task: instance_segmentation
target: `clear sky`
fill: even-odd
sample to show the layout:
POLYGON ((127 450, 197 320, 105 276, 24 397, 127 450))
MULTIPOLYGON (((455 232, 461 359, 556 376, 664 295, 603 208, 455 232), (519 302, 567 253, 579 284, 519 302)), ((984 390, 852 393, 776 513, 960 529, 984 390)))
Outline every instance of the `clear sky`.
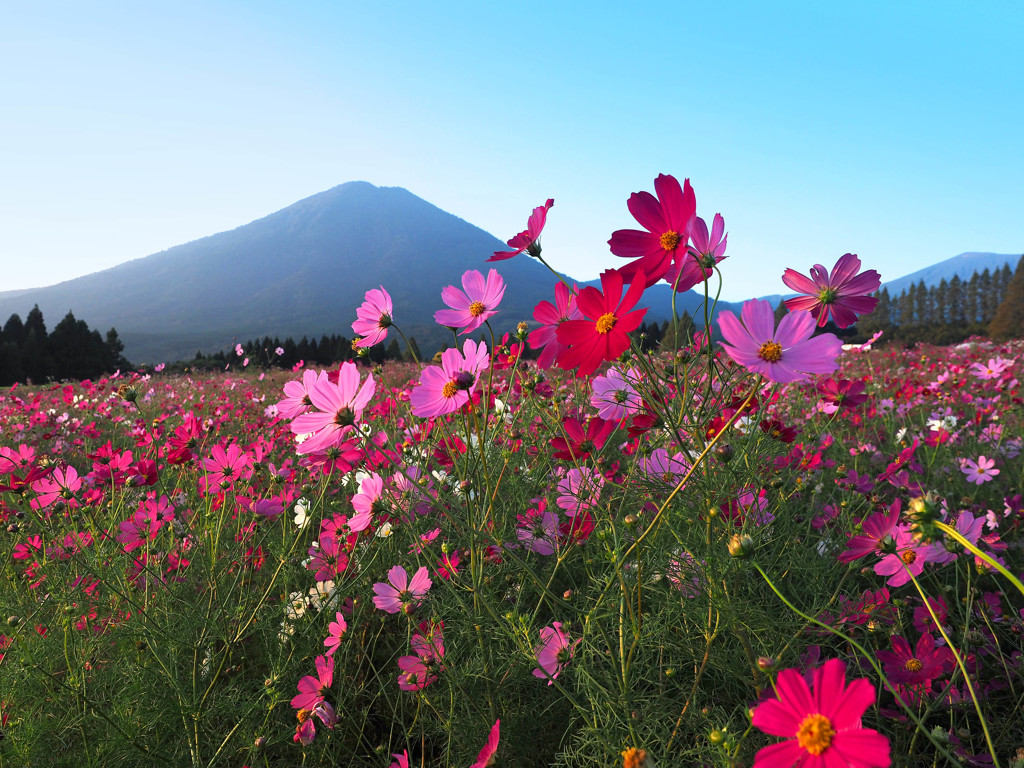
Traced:
POLYGON ((581 280, 623 263, 606 249, 612 230, 636 227, 625 201, 663 172, 691 179, 703 218, 722 212, 730 235, 723 297, 731 300, 786 291, 779 278, 788 265, 805 273, 814 262, 830 267, 847 250, 890 280, 965 251, 1024 252, 1024 8, 1019 2, 670 2, 305 2, 185 0, 163 3, 0 1, 0 291, 52 284, 243 224, 348 180, 401 187, 505 240, 523 228, 532 207, 554 197, 543 242, 546 259, 581 280))

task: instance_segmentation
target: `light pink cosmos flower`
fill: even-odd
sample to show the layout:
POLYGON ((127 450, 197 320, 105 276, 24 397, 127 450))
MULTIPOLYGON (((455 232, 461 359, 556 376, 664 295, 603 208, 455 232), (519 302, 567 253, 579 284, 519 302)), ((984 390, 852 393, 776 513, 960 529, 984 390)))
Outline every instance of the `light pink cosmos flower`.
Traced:
POLYGON ((462 280, 463 292, 451 285, 442 289, 442 299, 451 309, 437 311, 434 316, 436 322, 447 327, 461 328, 461 334, 468 334, 479 328, 483 323, 497 312, 497 307, 503 297, 505 289, 504 281, 496 270, 491 269, 485 281, 483 276, 478 270, 470 270, 464 273, 462 280))
POLYGON ((604 476, 590 467, 581 467, 568 470, 567 476, 558 483, 557 490, 559 494, 556 500, 557 506, 565 511, 568 516, 573 517, 582 511, 588 510, 598 501, 604 482, 604 476))
POLYGON ((253 457, 249 452, 243 451, 236 443, 232 443, 225 448, 221 443, 213 447, 210 458, 204 459, 200 465, 207 473, 199 480, 203 490, 207 492, 230 488, 237 479, 248 479, 252 474, 253 457))
POLYGON ((50 506, 59 498, 70 507, 78 507, 78 502, 73 495, 82 488, 83 481, 74 466, 66 465, 57 468, 49 476, 33 482, 31 486, 38 496, 31 501, 30 506, 34 509, 44 509, 50 506))
POLYGON ((559 527, 556 515, 551 511, 546 509, 542 498, 537 508, 529 510, 526 514, 517 515, 517 539, 532 552, 543 555, 550 555, 555 551, 559 527))
POLYGON ((561 622, 554 622, 551 626, 540 629, 541 643, 534 648, 534 654, 539 667, 531 674, 540 679, 546 679, 549 686, 559 676, 574 654, 576 648, 582 640, 570 641, 568 635, 563 631, 561 622))
POLYGON ((465 343, 462 352, 454 348, 443 351, 441 366, 429 366, 423 370, 419 384, 409 395, 413 414, 420 417, 429 418, 455 412, 465 404, 476 387, 479 374, 490 366, 486 345, 469 339, 465 343))
POLYGON ((496 251, 487 261, 492 262, 511 258, 525 251, 530 255, 536 257, 540 255, 541 251, 539 239, 545 225, 548 210, 553 206, 554 200, 549 198, 544 205, 536 207, 529 218, 527 229, 507 241, 507 245, 514 250, 504 251, 496 251))
POLYGON ((443 640, 443 621, 435 624, 425 622, 420 625, 420 631, 413 634, 410 644, 416 655, 399 657, 398 666, 403 670, 398 677, 398 683, 401 690, 410 691, 419 691, 437 681, 439 673, 445 670, 443 662, 445 651, 443 640))
POLYGON ((910 525, 900 525, 895 530, 895 544, 896 552, 886 555, 875 565, 874 570, 876 574, 889 577, 887 583, 890 587, 902 586, 911 580, 911 576, 919 576, 923 571, 924 566, 931 554, 931 545, 922 543, 910 530, 910 525))
POLYGON ((407 750, 403 750, 402 754, 394 753, 391 756, 397 759, 389 768, 409 768, 409 759, 407 750))
POLYGON ((675 259, 665 275, 665 280, 679 292, 684 292, 704 281, 712 275, 714 265, 726 258, 727 236, 724 232, 724 220, 721 214, 715 214, 710 235, 705 221, 701 217, 696 218, 691 234, 692 243, 685 258, 675 259))
POLYGON ((652 479, 658 480, 673 487, 683 479, 690 470, 690 466, 682 452, 677 452, 671 457, 665 448, 656 448, 649 457, 642 458, 639 464, 640 471, 652 479))
POLYGON ((336 612, 336 621, 329 623, 329 637, 323 642, 327 649, 327 656, 332 657, 340 645, 341 639, 347 630, 347 622, 341 612, 336 612))
POLYGON ((356 341, 360 347, 371 347, 386 339, 388 333, 388 329, 392 324, 393 308, 392 299, 382 285, 379 289, 372 289, 366 292, 364 303, 356 310, 357 320, 352 323, 352 329, 360 337, 356 341))
POLYGON ((531 349, 543 349, 537 361, 538 366, 542 368, 551 368, 558 356, 568 347, 557 341, 557 328, 563 321, 583 319, 583 315, 576 305, 576 296, 579 290, 575 284, 571 290, 565 283, 559 282, 555 285, 555 305, 543 300, 534 308, 533 317, 541 326, 531 331, 527 341, 531 349))
POLYGON ((432 584, 426 567, 420 567, 410 581, 406 571, 401 565, 396 565, 388 573, 388 583, 376 583, 372 586, 375 593, 373 600, 374 605, 379 609, 393 614, 403 610, 408 613, 421 603, 432 584))
POLYGON ((360 493, 353 497, 351 503, 357 514, 348 520, 348 528, 354 532, 359 532, 368 528, 372 522, 375 506, 380 507, 380 502, 383 492, 383 479, 378 474, 374 473, 360 481, 360 493))
POLYGON ((807 295, 788 299, 784 302, 789 310, 806 310, 816 315, 818 326, 825 326, 830 316, 839 328, 846 328, 856 323, 857 315, 871 313, 879 299, 869 296, 880 287, 880 274, 874 270, 869 270, 858 275, 861 265, 858 256, 849 253, 840 257, 830 274, 822 265, 814 265, 811 269, 811 279, 789 268, 783 273, 782 280, 789 288, 807 295))
POLYGON ((333 707, 328 701, 320 701, 311 709, 302 708, 295 714, 299 722, 296 728, 296 732, 292 740, 305 746, 309 746, 315 739, 316 732, 314 716, 329 728, 333 729, 338 719, 333 707))
POLYGON ((726 343, 721 346, 734 361, 751 371, 777 383, 786 383, 807 379, 810 374, 830 373, 838 369, 837 357, 842 349, 841 341, 832 334, 822 334, 812 338, 815 327, 813 315, 804 310, 791 311, 783 317, 776 330, 772 307, 768 301, 754 299, 744 303, 741 309, 742 324, 730 311, 720 312, 719 326, 726 343))
POLYGON ((340 367, 337 384, 318 378, 315 384, 307 393, 315 410, 295 417, 290 428, 295 435, 311 435, 297 447, 298 454, 305 454, 321 452, 343 441, 347 434, 354 431, 356 423, 375 392, 375 382, 371 373, 361 387, 358 368, 353 362, 346 362, 340 367))
POLYGON ((603 375, 595 377, 592 384, 592 395, 589 403, 598 410, 598 415, 603 419, 611 421, 623 419, 638 412, 642 406, 642 398, 636 389, 636 375, 632 371, 622 372, 617 367, 612 367, 603 375))
POLYGON ((494 764, 494 754, 496 753, 500 738, 500 719, 497 719, 489 734, 488 740, 479 753, 476 762, 469 767, 471 768, 488 768, 494 764))
POLYGON ((967 481, 973 483, 980 485, 993 479, 996 475, 1000 474, 1000 470, 994 469, 996 460, 987 458, 982 454, 976 462, 970 459, 961 459, 961 470, 966 477, 967 481))

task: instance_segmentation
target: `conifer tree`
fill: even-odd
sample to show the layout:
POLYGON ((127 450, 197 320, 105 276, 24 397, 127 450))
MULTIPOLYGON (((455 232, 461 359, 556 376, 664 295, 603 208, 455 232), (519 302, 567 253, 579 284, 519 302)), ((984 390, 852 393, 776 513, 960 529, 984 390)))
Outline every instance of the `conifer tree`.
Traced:
POLYGON ((1024 339, 1024 255, 1022 255, 1008 286, 1004 298, 997 309, 988 329, 989 335, 996 339, 1024 339))
POLYGON ((949 282, 948 290, 946 295, 947 315, 949 322, 954 323, 962 323, 964 319, 964 284, 958 275, 954 275, 949 282))
POLYGON ((933 308, 932 321, 936 323, 943 324, 949 322, 948 311, 948 302, 949 284, 944 277, 936 288, 933 285, 934 291, 934 304, 933 308))
POLYGON ((966 285, 964 293, 964 317, 967 323, 972 323, 977 322, 979 315, 979 275, 976 270, 969 279, 966 285))

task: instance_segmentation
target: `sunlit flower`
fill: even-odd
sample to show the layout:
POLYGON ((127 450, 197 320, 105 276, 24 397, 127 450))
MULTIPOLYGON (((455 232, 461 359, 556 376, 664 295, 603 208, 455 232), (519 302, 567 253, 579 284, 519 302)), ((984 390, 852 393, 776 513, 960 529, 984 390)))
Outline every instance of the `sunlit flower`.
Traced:
POLYGON ((477 385, 479 374, 490 366, 486 345, 469 339, 464 344, 462 352, 455 348, 446 350, 442 353, 441 366, 427 366, 421 374, 419 385, 412 390, 409 397, 413 414, 420 417, 427 418, 453 413, 466 404, 477 385))
POLYGON ((987 458, 982 454, 976 462, 970 459, 963 459, 961 462, 961 471, 965 475, 968 482, 974 483, 980 485, 993 479, 996 475, 1000 474, 1000 470, 995 469, 995 460, 987 458))
POLYGON ((504 251, 496 251, 488 261, 496 261, 508 259, 526 251, 532 256, 539 256, 541 252, 539 239, 546 222, 547 211, 553 206, 554 200, 549 198, 544 205, 536 207, 529 218, 527 229, 519 233, 507 241, 507 245, 514 250, 504 251))
POLYGON ((862 677, 845 684, 845 665, 839 659, 832 659, 813 671, 812 686, 796 670, 788 669, 779 672, 776 684, 777 698, 762 702, 753 712, 752 725, 771 735, 785 737, 786 741, 763 748, 755 755, 754 768, 831 768, 841 766, 857 766, 861 768, 887 768, 891 763, 889 740, 876 731, 860 727, 862 715, 875 699, 875 688, 868 679, 862 677))
POLYGON ((364 303, 356 310, 357 320, 352 323, 352 329, 359 337, 357 341, 359 347, 371 347, 385 340, 388 334, 388 329, 392 324, 393 308, 392 299, 382 285, 379 289, 372 289, 366 292, 364 303))
POLYGON ((388 583, 374 583, 373 588, 375 595, 372 602, 379 609, 394 614, 402 610, 409 611, 421 603, 432 583, 426 567, 420 567, 410 581, 406 571, 402 566, 396 565, 388 573, 388 583))
POLYGON ((785 300, 785 304, 789 310, 807 310, 816 316, 818 326, 825 326, 830 316, 839 328, 847 328, 855 323, 858 315, 870 313, 878 303, 878 299, 869 295, 880 287, 880 277, 878 271, 872 270, 857 274, 862 264, 856 255, 848 253, 840 257, 830 274, 822 265, 814 265, 811 269, 811 279, 791 269, 787 269, 781 278, 787 287, 806 295, 785 300))
POLYGON ((486 743, 479 753, 476 761, 469 768, 487 768, 494 765, 494 756, 497 750, 500 738, 500 719, 497 719, 490 732, 486 743))
POLYGON ((438 324, 454 328, 461 328, 461 334, 468 334, 480 327, 488 319, 496 313, 505 291, 504 281, 496 270, 490 269, 486 281, 478 270, 468 270, 462 277, 463 292, 451 285, 442 289, 442 299, 451 309, 436 311, 434 317, 438 324))

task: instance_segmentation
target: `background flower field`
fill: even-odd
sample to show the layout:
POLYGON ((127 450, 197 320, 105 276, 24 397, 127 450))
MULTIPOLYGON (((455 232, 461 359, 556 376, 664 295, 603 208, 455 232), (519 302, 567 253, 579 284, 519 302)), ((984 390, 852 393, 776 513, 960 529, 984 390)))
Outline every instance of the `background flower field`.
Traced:
MULTIPOLYGON (((612 235, 612 252, 635 261, 582 291, 560 283, 529 324, 499 338, 490 328, 501 318, 500 270, 466 275, 444 295, 438 321, 453 326, 452 346, 432 364, 343 365, 339 368, 171 376, 142 372, 40 387, 15 386, 0 394, 0 619, 0 765, 193 766, 390 765, 1022 765, 1024 742, 1022 499, 1021 342, 972 341, 955 347, 842 346, 816 326, 872 309, 865 296, 879 283, 849 260, 786 277, 811 296, 777 323, 771 308, 749 301, 740 316, 714 314, 714 286, 726 248, 724 223, 696 220, 692 188, 662 175, 651 193, 634 194, 629 208, 648 231, 612 235), (678 328, 689 346, 640 354, 628 333, 641 324, 643 288, 660 280, 707 291, 706 317, 725 339, 678 328)), ((401 313, 382 288, 372 289, 356 320, 368 345, 399 331, 401 313)), ((554 201, 547 201, 498 258, 541 258, 539 239, 554 201)))

